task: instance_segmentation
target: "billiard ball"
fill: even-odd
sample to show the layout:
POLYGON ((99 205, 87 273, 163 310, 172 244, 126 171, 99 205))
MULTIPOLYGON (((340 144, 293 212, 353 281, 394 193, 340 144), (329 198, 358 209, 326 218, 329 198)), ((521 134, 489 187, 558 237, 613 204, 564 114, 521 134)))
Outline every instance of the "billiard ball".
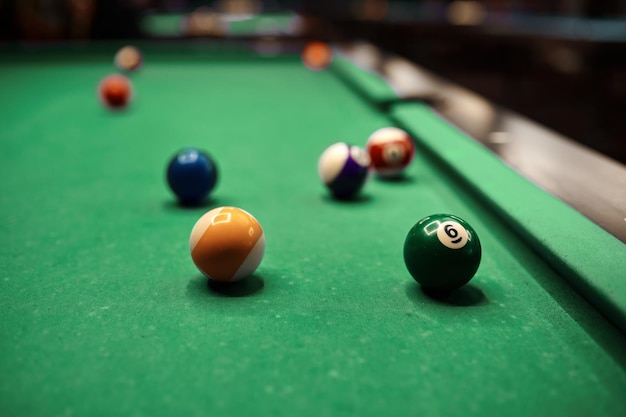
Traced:
POLYGON ((386 127, 376 131, 370 135, 367 141, 366 148, 370 157, 373 170, 381 177, 386 178, 393 178, 401 176, 414 157, 415 151, 415 145, 410 135, 403 130, 395 127, 386 127))
POLYGON ((309 69, 315 71, 323 70, 329 67, 333 58, 333 53, 331 48, 326 42, 315 41, 307 44, 302 50, 301 57, 303 64, 309 69))
POLYGON ((143 62, 143 58, 141 53, 139 49, 133 46, 129 45, 121 48, 116 54, 114 58, 114 62, 117 68, 123 71, 136 71, 141 67, 143 62))
POLYGON ((196 205, 202 203, 214 188, 218 179, 218 169, 216 164, 212 158, 205 152, 194 148, 188 148, 180 151, 172 157, 167 167, 166 174, 167 183, 172 191, 176 196, 181 204, 186 205, 196 205))
POLYGON ((219 207, 206 212, 195 224, 190 235, 189 243, 192 260, 198 269, 205 275, 214 281, 223 282, 232 282, 240 280, 250 275, 257 269, 261 262, 265 251, 265 238, 263 230, 258 221, 249 213, 239 208, 233 207, 219 207))
POLYGON ((100 81, 98 88, 98 95, 100 100, 107 108, 119 110, 126 107, 131 100, 133 95, 133 90, 132 85, 129 79, 123 75, 117 74, 111 74, 100 81))
POLYGON ((328 147, 321 155, 318 162, 318 173, 321 180, 328 188, 334 197, 340 199, 348 199, 357 195, 364 185, 368 177, 368 173, 370 161, 368 154, 363 149, 356 146, 352 146, 342 142, 338 142, 328 147))
POLYGON ((410 229, 404 244, 404 259, 406 267, 414 279, 426 290, 443 291, 451 291, 464 285, 472 279, 478 269, 481 259, 481 245, 477 233, 466 221, 454 215, 446 214, 436 214, 423 218, 410 229))

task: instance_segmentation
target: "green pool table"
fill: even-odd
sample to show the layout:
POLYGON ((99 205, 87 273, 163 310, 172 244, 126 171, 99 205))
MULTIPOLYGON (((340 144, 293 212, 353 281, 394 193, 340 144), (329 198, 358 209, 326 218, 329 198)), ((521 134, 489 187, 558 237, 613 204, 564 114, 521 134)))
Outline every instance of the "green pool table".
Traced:
POLYGON ((0 52, 0 416, 506 416, 626 416, 626 246, 566 205, 526 181, 479 144, 465 136, 421 103, 398 100, 382 80, 339 57, 327 71, 309 72, 294 52, 262 57, 245 47, 214 47, 201 43, 144 44, 145 66, 131 77, 136 94, 127 111, 111 112, 101 106, 95 93, 98 80, 113 71, 112 56, 119 45, 80 45, 0 52), (484 252, 481 266, 471 283, 446 297, 428 297, 410 276, 403 262, 403 242, 409 230, 421 217, 438 212, 454 213, 468 221, 479 234, 484 252), (389 124, 405 128, 415 137, 419 153, 403 181, 388 182, 371 177, 360 199, 347 203, 332 200, 318 178, 316 163, 324 148, 337 140, 363 145, 371 131, 389 124), (267 245, 264 260, 252 277, 226 288, 209 285, 190 260, 188 238, 195 221, 210 208, 235 205, 252 213, 263 224, 267 245), (220 181, 208 204, 186 209, 177 205, 165 182, 165 165, 176 150, 193 145, 210 151, 220 167, 220 181))

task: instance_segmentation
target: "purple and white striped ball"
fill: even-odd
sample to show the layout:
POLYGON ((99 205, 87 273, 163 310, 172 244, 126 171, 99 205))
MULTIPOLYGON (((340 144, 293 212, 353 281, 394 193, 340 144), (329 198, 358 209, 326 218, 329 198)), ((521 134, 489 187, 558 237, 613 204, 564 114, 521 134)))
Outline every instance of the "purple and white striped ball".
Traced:
POLYGON ((335 198, 344 199, 348 199, 354 197, 363 187, 368 177, 370 161, 369 156, 365 150, 356 146, 352 146, 341 142, 332 145, 325 150, 320 157, 318 163, 318 172, 322 181, 329 189, 335 198))

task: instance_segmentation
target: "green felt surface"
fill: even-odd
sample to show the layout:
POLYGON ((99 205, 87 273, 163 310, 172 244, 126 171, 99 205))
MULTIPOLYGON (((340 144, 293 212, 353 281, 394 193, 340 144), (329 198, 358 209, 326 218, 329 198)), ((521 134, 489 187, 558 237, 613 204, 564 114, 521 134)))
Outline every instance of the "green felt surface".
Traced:
POLYGON ((149 14, 143 17, 140 24, 143 32, 150 36, 162 36, 173 37, 180 36, 181 34, 182 19, 184 18, 184 14, 177 13, 175 14, 158 14, 149 14))
POLYGON ((398 101, 398 97, 391 87, 381 78, 377 74, 360 68, 355 64, 344 58, 337 56, 332 69, 347 85, 354 89, 355 93, 361 95, 367 100, 384 109, 392 103, 398 101))
POLYGON ((626 339, 554 270, 451 174, 428 153, 419 153, 405 181, 389 183, 372 179, 357 203, 338 203, 329 199, 316 174, 317 157, 328 144, 341 140, 363 145, 370 132, 392 121, 339 80, 333 71, 314 73, 302 68, 298 58, 275 60, 187 59, 150 52, 143 70, 133 76, 137 99, 125 113, 111 113, 101 108, 94 93, 97 81, 111 70, 110 59, 64 61, 15 60, 0 68, 0 414, 6 416, 214 415, 245 416, 517 415, 622 416, 626 413, 626 339), (434 212, 450 212, 465 218, 478 231, 483 248, 483 262, 473 282, 446 301, 424 296, 402 263, 402 243, 413 222, 434 212), (235 205, 250 211, 264 225, 267 241, 266 256, 256 274, 243 285, 224 292, 209 288, 190 260, 187 244, 192 225, 205 210, 215 205, 235 205), (177 149, 190 145, 206 148, 218 161, 222 176, 209 207, 183 210, 174 204, 163 179, 166 161, 177 149))
POLYGON ((485 148, 467 137, 451 125, 435 115, 426 105, 415 103, 398 103, 391 112, 395 120, 408 129, 417 138, 420 145, 445 164, 502 216, 510 226, 516 230, 556 269, 626 333, 626 245, 562 202, 544 192, 513 171, 504 166, 503 162, 485 148))

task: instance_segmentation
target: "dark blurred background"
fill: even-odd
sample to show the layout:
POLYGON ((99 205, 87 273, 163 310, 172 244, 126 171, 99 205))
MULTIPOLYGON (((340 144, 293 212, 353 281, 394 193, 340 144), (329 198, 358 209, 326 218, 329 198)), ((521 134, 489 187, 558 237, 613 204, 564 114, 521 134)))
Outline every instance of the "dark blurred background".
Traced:
POLYGON ((203 6, 219 12, 232 11, 272 14, 298 14, 300 30, 286 35, 334 41, 366 40, 390 52, 403 56, 443 77, 462 85, 501 105, 509 108, 626 164, 626 0, 487 0, 483 1, 459 0, 388 1, 384 0, 316 1, 227 0, 211 1, 183 0, 0 0, 0 45, 112 39, 173 38, 172 33, 164 37, 146 30, 145 19, 166 15, 183 17, 203 6))

